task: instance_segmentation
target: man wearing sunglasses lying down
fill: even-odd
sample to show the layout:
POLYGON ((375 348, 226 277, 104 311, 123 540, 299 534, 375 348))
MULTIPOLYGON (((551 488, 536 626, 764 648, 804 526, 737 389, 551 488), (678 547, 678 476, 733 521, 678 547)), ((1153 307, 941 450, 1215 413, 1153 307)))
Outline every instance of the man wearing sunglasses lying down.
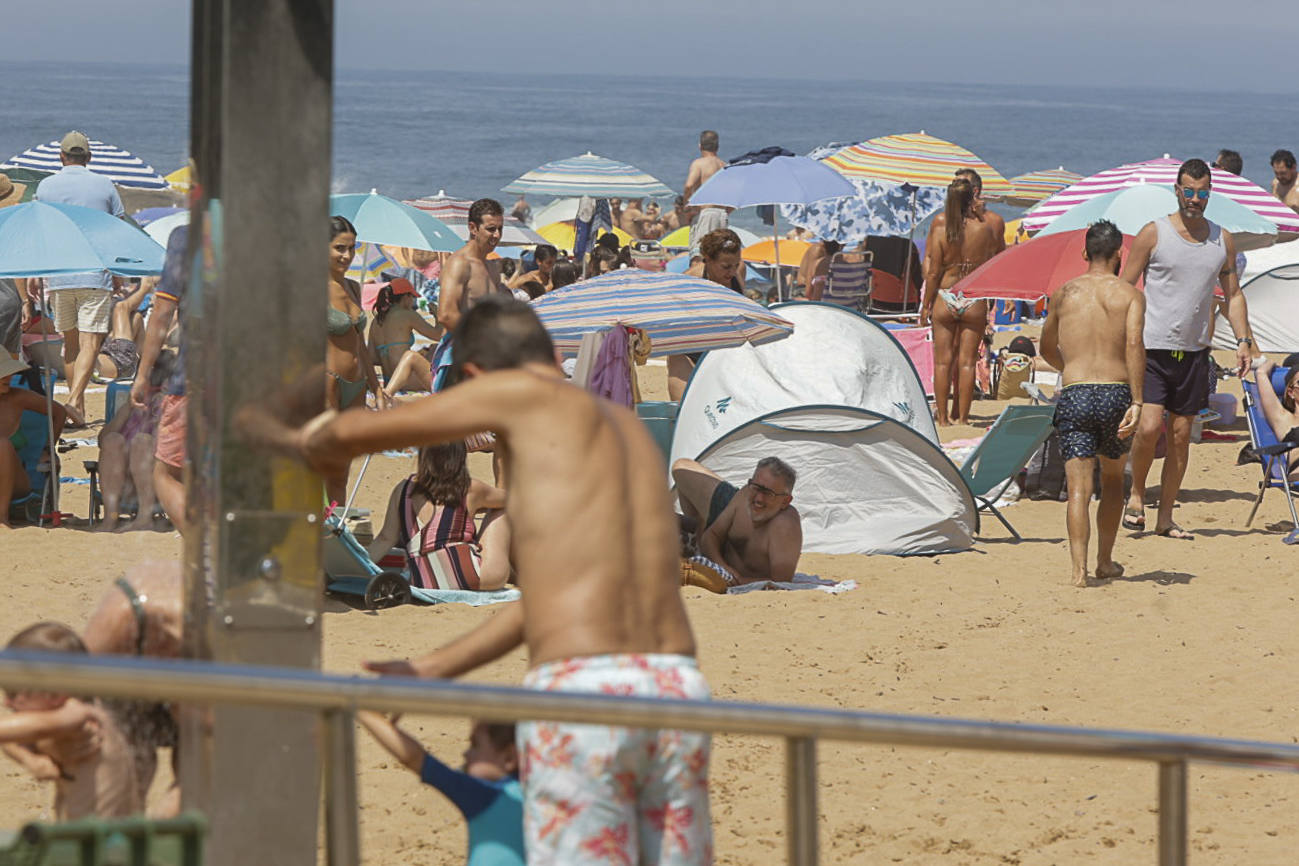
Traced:
POLYGON ((681 458, 673 464, 672 473, 680 504, 690 529, 696 533, 700 555, 730 571, 727 582, 737 584, 765 580, 788 581, 793 578, 801 552, 802 532, 799 512, 790 505, 797 473, 787 464, 774 456, 759 461, 750 479, 741 488, 732 485, 696 461, 681 458))
POLYGON ((1238 375, 1244 376, 1256 352, 1248 321, 1246 301, 1236 271, 1236 248, 1231 234, 1204 217, 1212 194, 1211 168, 1200 159, 1189 159, 1180 166, 1174 187, 1179 210, 1144 225, 1134 240, 1120 278, 1133 286, 1144 275, 1146 294, 1144 404, 1131 449, 1132 488, 1122 522, 1125 529, 1147 530, 1144 503, 1147 478, 1167 410, 1167 451, 1161 475, 1158 512, 1153 530, 1157 536, 1188 540, 1195 536, 1173 521, 1173 511, 1188 462, 1192 420, 1207 405, 1213 373, 1209 357, 1215 286, 1221 286, 1227 308, 1226 317, 1236 338, 1238 375))

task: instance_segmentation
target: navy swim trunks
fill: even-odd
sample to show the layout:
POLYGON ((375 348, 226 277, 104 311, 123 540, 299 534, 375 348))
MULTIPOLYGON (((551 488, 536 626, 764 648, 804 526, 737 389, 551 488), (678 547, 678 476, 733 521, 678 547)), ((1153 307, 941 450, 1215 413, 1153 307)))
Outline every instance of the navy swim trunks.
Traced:
POLYGON ((1147 349, 1144 382, 1144 400, 1149 404, 1162 406, 1174 415, 1194 416, 1207 406, 1213 378, 1209 348, 1196 351, 1180 351, 1161 349, 1147 349))
POLYGON ((725 481, 719 481, 711 496, 709 510, 705 524, 705 528, 712 525, 731 502, 735 495, 739 492, 739 488, 725 481))
POLYGON ((1130 387, 1125 384, 1078 383, 1063 387, 1054 416, 1054 424, 1059 434, 1061 453, 1065 460, 1099 456, 1114 459, 1124 456, 1131 441, 1118 438, 1118 430, 1123 417, 1132 401, 1130 387))

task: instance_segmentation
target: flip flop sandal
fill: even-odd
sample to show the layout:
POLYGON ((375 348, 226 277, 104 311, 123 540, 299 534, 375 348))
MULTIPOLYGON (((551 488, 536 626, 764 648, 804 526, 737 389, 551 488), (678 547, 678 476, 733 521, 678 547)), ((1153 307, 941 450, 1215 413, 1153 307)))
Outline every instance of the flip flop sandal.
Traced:
POLYGON ((1139 531, 1146 529, 1146 520, 1143 512, 1127 509, 1125 509, 1121 523, 1124 528, 1139 531))
POLYGON ((1176 524, 1169 524, 1171 525, 1155 532, 1157 536, 1165 537, 1178 540, 1195 540, 1194 534, 1182 528, 1176 524))

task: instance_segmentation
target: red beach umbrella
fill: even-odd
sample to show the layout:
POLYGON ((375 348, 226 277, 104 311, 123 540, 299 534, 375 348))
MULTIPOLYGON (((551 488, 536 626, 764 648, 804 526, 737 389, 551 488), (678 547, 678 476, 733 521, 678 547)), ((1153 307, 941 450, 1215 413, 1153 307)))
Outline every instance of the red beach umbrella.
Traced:
MULTIPOLYGON (((985 263, 954 285, 952 290, 963 292, 966 297, 1018 300, 1033 302, 1048 297, 1066 282, 1084 274, 1088 266, 1084 257, 1086 228, 1036 237, 1028 241, 1008 248, 985 263)), ((1131 250, 1132 236, 1124 235, 1123 250, 1125 255, 1131 250)))

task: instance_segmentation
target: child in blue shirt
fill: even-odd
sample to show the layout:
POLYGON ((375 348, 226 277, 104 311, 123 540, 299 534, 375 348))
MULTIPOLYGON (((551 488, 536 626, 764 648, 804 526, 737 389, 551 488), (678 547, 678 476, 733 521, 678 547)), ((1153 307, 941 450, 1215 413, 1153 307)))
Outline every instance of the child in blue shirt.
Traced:
POLYGON ((469 833, 467 866, 525 866, 523 826, 523 795, 519 779, 514 725, 476 722, 471 730, 469 747, 464 751, 464 771, 454 770, 433 757, 414 739, 396 725, 397 717, 391 719, 371 711, 360 711, 357 718, 385 749, 428 784, 439 790, 460 810, 467 820, 469 833))

